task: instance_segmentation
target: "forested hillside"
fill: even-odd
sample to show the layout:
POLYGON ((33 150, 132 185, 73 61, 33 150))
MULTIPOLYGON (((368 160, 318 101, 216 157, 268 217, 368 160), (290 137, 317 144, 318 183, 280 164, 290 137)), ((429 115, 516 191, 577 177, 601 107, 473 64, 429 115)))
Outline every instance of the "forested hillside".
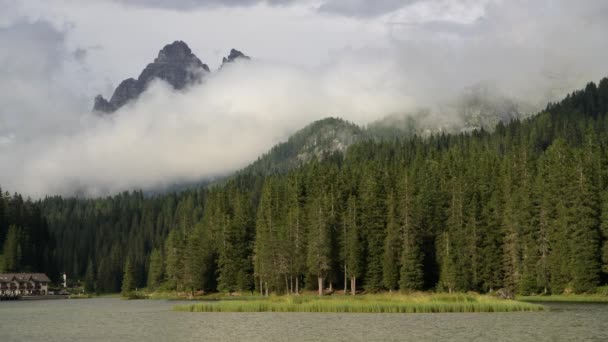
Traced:
POLYGON ((498 125, 493 133, 477 131, 470 134, 446 135, 389 142, 364 142, 351 146, 344 158, 311 163, 290 172, 266 177, 260 192, 260 180, 241 177, 210 191, 202 222, 192 230, 174 230, 165 248, 165 277, 172 286, 183 290, 210 287, 225 291, 245 290, 255 286, 258 290, 282 292, 297 291, 299 287, 315 288, 319 284, 329 287, 355 286, 368 291, 430 289, 487 292, 501 288, 520 293, 593 291, 604 280, 607 269, 606 237, 608 224, 607 158, 605 146, 608 141, 608 78, 598 86, 591 84, 531 119, 498 125), (210 260, 203 267, 191 266, 202 260, 210 260), (192 277, 191 269, 202 271, 198 276, 192 277), (201 242, 208 242, 207 248, 196 248, 201 242))
POLYGON ((342 154, 347 150, 350 145, 370 137, 369 133, 356 125, 339 118, 326 118, 314 122, 305 127, 294 134, 286 141, 275 146, 267 153, 258 158, 258 159, 239 173, 244 174, 257 174, 264 175, 276 173, 283 173, 306 164, 313 159, 322 160, 335 154, 342 154))
MULTIPOLYGON (((319 160, 315 156, 297 168, 278 167, 269 174, 245 170, 220 185, 187 192, 147 198, 139 192, 92 200, 49 198, 30 206, 42 208, 56 244, 52 259, 55 267, 87 281, 88 287, 103 291, 118 291, 127 260, 137 286, 188 291, 196 290, 292 292, 323 287, 372 291, 434 289, 449 291, 492 291, 502 288, 514 293, 537 293, 590 292, 608 280, 608 79, 603 79, 597 87, 593 82, 531 118, 498 125, 493 132, 477 131, 455 135, 440 135, 383 141, 367 140, 352 144, 344 155, 336 154, 319 160)), ((1 218, 2 239, 11 223, 21 230, 29 224, 1 218)))

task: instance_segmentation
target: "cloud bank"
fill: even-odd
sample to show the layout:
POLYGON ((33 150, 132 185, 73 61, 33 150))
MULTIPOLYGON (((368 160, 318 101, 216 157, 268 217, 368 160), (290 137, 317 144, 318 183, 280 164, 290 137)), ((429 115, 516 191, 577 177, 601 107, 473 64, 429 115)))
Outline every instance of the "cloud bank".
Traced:
POLYGON ((608 75, 608 39, 608 5, 603 1, 483 1, 344 1, 332 8, 329 1, 317 1, 309 8, 298 1, 273 4, 250 1, 209 1, 214 6, 199 6, 202 1, 177 1, 172 4, 191 11, 164 10, 166 2, 141 0, 137 6, 98 4, 91 8, 71 0, 57 0, 51 9, 47 2, 33 0, 20 2, 1 0, 16 17, 0 16, 0 44, 11 48, 0 50, 0 186, 36 197, 52 194, 97 196, 138 188, 148 189, 225 174, 248 164, 275 144, 312 121, 328 116, 339 116, 362 125, 391 114, 406 115, 427 108, 430 120, 438 126, 457 121, 462 117, 452 107, 462 95, 480 87, 496 99, 511 99, 531 112, 592 80, 608 75), (177 39, 184 39, 206 64, 228 53, 226 46, 240 48, 255 60, 236 64, 210 75, 203 84, 178 92, 156 81, 138 101, 109 116, 91 115, 92 98, 100 91, 107 95, 119 81, 138 73, 163 45, 177 39), (164 24, 159 34, 144 34, 157 31, 159 19, 164 24))
POLYGON ((24 145, 16 141, 5 143, 0 158, 1 165, 19 165, 2 170, 2 185, 36 196, 47 194, 79 194, 94 196, 114 193, 126 189, 147 189, 221 175, 245 166, 291 133, 314 120, 333 115, 337 115, 359 122, 400 110, 407 101, 399 86, 385 81, 396 70, 386 65, 375 65, 358 60, 342 60, 339 65, 329 65, 310 69, 253 61, 241 61, 224 67, 221 71, 207 77, 204 83, 182 91, 176 91, 162 81, 155 81, 140 98, 111 115, 97 116, 90 114, 74 122, 70 132, 39 137, 24 145))

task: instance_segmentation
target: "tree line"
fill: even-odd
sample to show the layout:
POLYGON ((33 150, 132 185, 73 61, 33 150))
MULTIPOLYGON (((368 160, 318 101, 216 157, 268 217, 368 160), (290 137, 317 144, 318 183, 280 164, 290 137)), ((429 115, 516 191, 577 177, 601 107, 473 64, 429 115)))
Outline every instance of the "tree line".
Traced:
POLYGON ((154 275, 147 285, 152 287, 165 285, 181 291, 207 290, 297 293, 303 289, 356 291, 417 290, 470 291, 491 292, 501 288, 512 294, 588 292, 605 283, 608 270, 608 182, 606 145, 608 140, 608 79, 603 79, 598 86, 592 83, 530 119, 498 125, 493 133, 483 131, 390 141, 369 141, 353 145, 344 156, 330 156, 285 173, 269 175, 241 175, 208 192, 201 221, 189 228, 172 230, 164 247, 155 251, 154 275))
POLYGON ((240 173, 221 184, 181 193, 147 197, 139 191, 101 199, 48 198, 34 205, 40 207, 56 245, 51 255, 55 266, 85 280, 91 290, 118 292, 125 273, 131 287, 194 292, 200 291, 299 293, 304 290, 326 291, 398 291, 424 290, 492 292, 502 288, 511 294, 589 292, 608 281, 608 78, 598 84, 591 83, 531 118, 499 124, 492 133, 481 130, 460 134, 377 141, 364 141, 351 146, 345 154, 329 155, 289 171, 265 172, 256 169, 240 173))

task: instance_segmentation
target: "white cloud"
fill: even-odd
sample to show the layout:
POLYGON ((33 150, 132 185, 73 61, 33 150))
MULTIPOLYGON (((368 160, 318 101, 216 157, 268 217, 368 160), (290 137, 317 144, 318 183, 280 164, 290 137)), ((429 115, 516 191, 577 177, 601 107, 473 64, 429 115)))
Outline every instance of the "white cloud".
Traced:
POLYGON ((147 188, 222 174, 245 166, 286 136, 314 120, 333 115, 360 122, 404 109, 407 100, 398 85, 386 81, 395 70, 389 64, 376 65, 353 59, 322 67, 305 69, 297 67, 257 62, 244 62, 228 66, 207 78, 205 84, 194 86, 183 92, 174 91, 164 82, 155 82, 139 100, 108 116, 90 116, 78 124, 79 128, 74 133, 36 140, 16 150, 6 149, 0 158, 2 164, 21 158, 22 168, 2 171, 0 183, 33 195, 82 192, 91 195, 107 194, 130 188, 147 188))
POLYGON ((573 3, 568 1, 435 0, 407 2, 406 6, 396 6, 389 0, 378 14, 346 16, 318 11, 321 0, 284 6, 257 4, 246 7, 203 7, 186 11, 168 10, 158 6, 121 6, 115 2, 62 0, 26 0, 20 2, 1 0, 10 16, 0 15, 0 43, 11 48, 0 50, 0 186, 30 195, 86 193, 103 194, 134 188, 147 188, 221 174, 242 167, 283 138, 313 120, 328 116, 339 116, 363 124, 384 115, 424 107, 434 108, 431 118, 439 124, 454 119, 450 110, 439 104, 449 103, 467 88, 486 83, 500 96, 515 98, 538 107, 608 73, 608 44, 604 33, 608 31, 608 4, 599 0, 573 3), (155 84, 140 100, 109 117, 98 118, 90 113, 93 98, 99 91, 107 96, 122 79, 136 76, 163 45, 177 39, 185 40, 204 63, 215 69, 231 47, 238 48, 255 59, 252 63, 238 64, 211 76, 206 83, 184 93, 171 90, 161 83, 155 84))

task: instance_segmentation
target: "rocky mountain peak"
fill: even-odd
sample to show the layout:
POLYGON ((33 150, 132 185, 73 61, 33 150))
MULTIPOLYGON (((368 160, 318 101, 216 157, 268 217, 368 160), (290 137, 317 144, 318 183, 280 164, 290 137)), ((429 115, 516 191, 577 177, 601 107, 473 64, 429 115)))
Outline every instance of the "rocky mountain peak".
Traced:
POLYGON ((222 62, 222 66, 223 65, 227 63, 231 63, 238 59, 241 59, 250 60, 251 58, 240 51, 235 49, 231 49, 229 54, 228 56, 223 58, 222 62))
POLYGON ((198 59, 192 52, 188 45, 182 41, 177 41, 166 45, 159 53, 157 57, 154 62, 157 63, 174 63, 180 61, 191 59, 198 59))
POLYGON ((109 102, 100 95, 96 97, 93 110, 97 112, 106 113, 111 113, 117 110, 124 105, 140 96, 140 94, 144 92, 151 81, 155 79, 160 79, 167 82, 175 89, 182 89, 189 85, 194 84, 201 81, 205 74, 210 71, 207 65, 202 62, 191 50, 185 42, 181 41, 176 41, 165 46, 158 54, 158 56, 153 63, 148 64, 137 79, 130 78, 121 82, 114 92, 109 102))

